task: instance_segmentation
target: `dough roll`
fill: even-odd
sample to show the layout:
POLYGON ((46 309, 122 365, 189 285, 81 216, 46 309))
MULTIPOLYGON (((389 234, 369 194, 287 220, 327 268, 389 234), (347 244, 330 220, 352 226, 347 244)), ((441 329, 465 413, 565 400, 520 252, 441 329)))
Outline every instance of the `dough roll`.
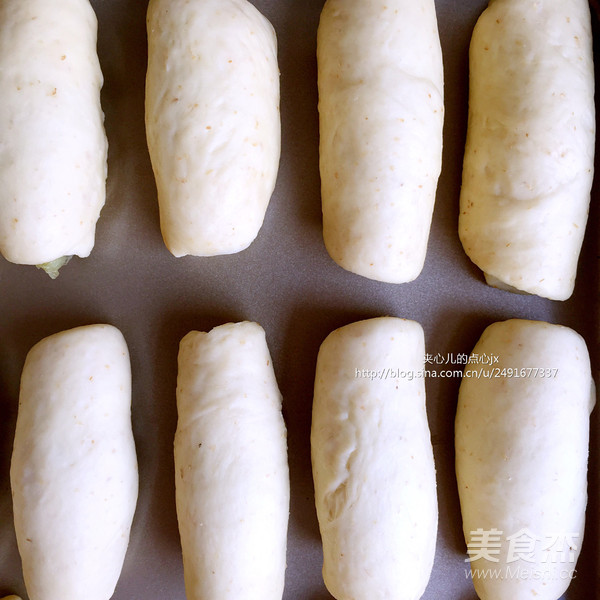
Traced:
POLYGON ((572 296, 578 260, 587 220, 593 174, 595 134, 594 81, 590 13, 587 0, 494 0, 480 18, 474 30, 470 48, 470 78, 469 117, 460 202, 459 235, 466 253, 485 273, 489 283, 498 287, 530 293, 556 300, 564 300, 572 296))
POLYGON ((177 389, 178 422, 174 445, 177 513, 182 546, 186 593, 188 600, 282 600, 286 559, 286 545, 290 490, 287 460, 286 430, 281 412, 281 399, 263 330, 257 323, 243 322, 220 326, 207 333, 194 331, 185 336, 180 343, 177 389))
POLYGON ((167 248, 177 257, 187 255, 205 256, 234 253, 245 249, 257 236, 275 185, 280 155, 279 76, 275 33, 270 23, 247 0, 150 0, 147 19, 149 52, 146 85, 146 123, 147 141, 157 186, 162 234, 167 248))
POLYGON ((323 9, 318 30, 317 49, 320 129, 320 162, 324 241, 330 256, 343 268, 371 279, 394 283, 408 282, 418 277, 424 263, 438 178, 441 170, 443 114, 443 67, 434 0, 328 0, 323 9))
POLYGON ((42 265, 71 255, 88 256, 93 248, 96 223, 105 200, 105 183, 107 171, 107 142, 104 130, 100 96, 103 79, 96 51, 97 20, 88 0, 5 0, 0 3, 0 88, 3 92, 0 109, 0 253, 12 263, 42 265))
POLYGON ((131 424, 131 380, 128 350, 122 335, 116 328, 106 325, 91 325, 62 332, 44 339, 33 347, 27 356, 22 374, 18 416, 11 467, 11 480, 16 534, 29 600, 110 600, 122 568, 137 498, 138 486, 137 462, 131 424))
POLYGON ((435 554, 438 515, 434 461, 426 414, 423 372, 425 352, 423 330, 418 323, 397 318, 385 317, 357 322, 338 329, 329 335, 320 348, 316 370, 311 438, 312 458, 316 505, 324 552, 323 577, 328 590, 338 600, 419 600, 427 586, 435 554))
POLYGON ((596 400, 587 348, 583 339, 570 328, 538 321, 511 320, 494 324, 486 328, 470 357, 497 357, 495 364, 468 364, 460 389, 455 431, 456 469, 465 536, 476 593, 483 600, 557 600, 567 588, 573 576, 583 539, 587 496, 587 468, 590 413, 596 400))

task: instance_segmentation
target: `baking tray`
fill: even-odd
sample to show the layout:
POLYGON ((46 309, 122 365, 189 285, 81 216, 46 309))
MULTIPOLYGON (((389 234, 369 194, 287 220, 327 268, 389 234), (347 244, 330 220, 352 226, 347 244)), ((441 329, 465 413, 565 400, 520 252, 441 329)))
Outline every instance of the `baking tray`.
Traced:
MULTIPOLYGON (((278 35, 281 78, 282 158, 277 185, 260 234, 249 249, 232 256, 174 259, 165 248, 160 235, 156 192, 145 142, 143 101, 146 59, 145 0, 94 0, 99 22, 99 55, 105 78, 102 96, 109 146, 108 200, 98 223, 96 246, 88 260, 72 259, 55 282, 34 268, 0 263, 0 592, 25 595, 12 521, 9 466, 17 409, 20 372, 28 349, 44 336, 79 325, 105 321, 121 328, 130 348, 133 376, 133 424, 140 470, 140 494, 127 556, 114 600, 185 599, 181 554, 175 512, 172 442, 176 426, 176 361, 179 339, 191 329, 206 330, 227 321, 256 320, 264 326, 282 394, 289 437, 289 458, 292 489, 285 600, 325 600, 331 598, 322 583, 320 541, 313 498, 309 437, 313 380, 318 346, 332 329, 360 319, 388 314, 417 320, 424 326, 428 353, 445 355, 469 352, 487 324, 512 317, 546 320, 571 326, 587 339, 597 380, 599 331, 598 306, 598 185, 594 186, 591 212, 573 298, 563 303, 487 288, 480 271, 465 256, 457 236, 458 204, 466 126, 468 85, 468 44, 475 21, 487 4, 485 0, 436 1, 445 65, 446 110, 443 163, 426 262, 422 275, 413 283, 396 285, 374 282, 342 270, 329 257, 322 242, 318 160, 318 125, 315 51, 317 24, 324 0, 254 0, 254 4, 272 21, 278 35)), ((459 378, 426 380, 428 412, 437 469, 439 508, 439 531, 435 565, 424 600, 476 600, 467 572, 454 468, 453 429, 459 378)), ((576 577, 564 598, 588 600, 598 597, 600 565, 598 541, 599 473, 598 410, 593 413, 587 529, 576 577)))

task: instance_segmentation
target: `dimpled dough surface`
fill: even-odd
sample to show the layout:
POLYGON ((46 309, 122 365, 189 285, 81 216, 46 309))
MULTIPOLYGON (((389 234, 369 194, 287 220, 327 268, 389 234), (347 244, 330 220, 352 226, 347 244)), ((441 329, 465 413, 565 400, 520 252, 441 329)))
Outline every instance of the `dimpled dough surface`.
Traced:
POLYGON ((372 279, 395 283, 411 281, 419 275, 424 263, 437 184, 441 166, 443 113, 443 67, 434 2, 429 0, 327 0, 321 15, 317 44, 320 129, 320 167, 322 186, 323 231, 325 244, 330 255, 343 268, 372 279))
MULTIPOLYGON (((575 568, 583 538, 587 492, 587 467, 590 413, 596 399, 586 344, 578 334, 566 327, 541 322, 516 319, 492 324, 484 331, 472 354, 498 357, 495 368, 539 368, 556 370, 556 377, 508 376, 489 378, 464 377, 460 388, 455 433, 457 479, 466 541, 476 549, 477 529, 502 531, 498 553, 471 562, 475 588, 481 600, 558 600, 571 582, 567 572, 575 568), (561 537, 555 550, 560 559, 560 544, 570 541, 574 543, 573 560, 559 561, 544 560, 543 546, 550 544, 553 535, 561 537), (522 544, 513 546, 520 553, 510 554, 510 536, 516 536, 523 531, 522 544), (500 570, 504 578, 480 576, 487 568, 500 570), (530 549, 527 540, 536 536, 541 539, 530 549)), ((489 365, 468 365, 466 370, 479 373, 492 369, 489 365)))
POLYGON ((279 80, 275 32, 270 23, 247 0, 150 0, 147 19, 149 51, 146 91, 146 123, 147 141, 157 186, 162 235, 168 248, 175 256, 191 255, 204 256, 233 253, 244 249, 255 239, 262 224, 277 175, 280 152, 279 80))
POLYGON ((437 504, 435 470, 426 413, 424 379, 403 377, 392 370, 416 373, 423 370, 425 353, 423 330, 417 322, 385 317, 357 322, 334 331, 324 341, 318 355, 315 383, 311 437, 312 459, 316 505, 324 552, 323 576, 328 590, 338 600, 419 600, 427 586, 435 553, 437 526, 437 504), (363 369, 384 373, 381 377, 361 376, 363 369))
POLYGON ((0 87, 2 94, 0 110, 0 252, 11 262, 25 264, 43 264, 68 255, 88 256, 94 244, 95 226, 105 199, 107 145, 100 102, 100 90, 103 80, 96 52, 97 20, 88 0, 4 0, 0 5, 0 87))
POLYGON ((131 377, 128 350, 122 335, 116 328, 106 325, 91 325, 62 332, 46 338, 34 346, 28 354, 23 371, 11 470, 15 528, 29 600, 108 600, 113 595, 122 567, 137 499, 138 485, 137 463, 131 424, 131 377))
POLYGON ((595 132, 594 79, 590 14, 587 0, 494 0, 481 16, 474 30, 470 50, 470 83, 469 118, 460 203, 459 234, 466 253, 489 277, 490 283, 564 301, 572 294, 579 255, 587 219, 593 173, 595 132))
POLYGON ((281 399, 263 329, 256 323, 244 322, 223 325, 208 332, 190 332, 180 343, 177 391, 178 423, 174 446, 177 511, 183 554, 186 593, 188 600, 281 600, 283 594, 290 492, 287 459, 286 430, 281 411, 281 399))

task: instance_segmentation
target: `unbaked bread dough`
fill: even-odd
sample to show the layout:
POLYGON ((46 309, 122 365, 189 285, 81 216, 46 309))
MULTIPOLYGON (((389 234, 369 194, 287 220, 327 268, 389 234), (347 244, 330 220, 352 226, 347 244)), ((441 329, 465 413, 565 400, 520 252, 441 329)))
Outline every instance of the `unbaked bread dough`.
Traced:
POLYGON ((281 412, 282 399, 277 384, 263 329, 257 323, 243 322, 223 325, 207 333, 194 331, 185 336, 180 344, 177 389, 178 423, 174 446, 177 513, 183 553, 186 593, 188 600, 281 600, 284 584, 289 498, 286 431, 281 412))
POLYGON ((475 28, 470 46, 470 87, 468 128, 460 203, 459 234, 466 253, 485 272, 490 284, 507 289, 511 288, 557 300, 566 300, 573 292, 579 254, 587 221, 594 164, 595 127, 594 76, 590 14, 587 0, 494 0, 480 18, 475 28))
POLYGON ((316 505, 324 552, 323 577, 328 590, 338 600, 381 600, 388 599, 419 600, 429 580, 435 553, 438 514, 434 463, 426 412, 423 374, 425 354, 423 330, 417 322, 390 317, 384 317, 357 322, 338 329, 329 335, 320 348, 316 370, 311 436, 312 458, 316 505))
POLYGON ((595 403, 595 393, 586 343, 577 333, 566 327, 540 322, 515 319, 494 324, 486 328, 470 357, 487 357, 487 364, 478 359, 465 367, 466 375, 460 387, 455 433, 457 477, 465 538, 469 548, 475 588, 481 600, 557 600, 569 586, 583 540, 587 491, 587 468, 590 413, 595 403), (491 576, 489 569, 498 571, 498 576, 491 576))
POLYGON ((21 264, 44 264, 69 255, 88 256, 93 248, 96 223, 105 200, 105 183, 107 171, 107 145, 100 102, 100 91, 103 81, 96 51, 97 20, 88 0, 6 0, 0 3, 0 87, 2 94, 0 111, 0 251, 7 260, 21 264))
POLYGON ((16 534, 29 600, 110 600, 122 568, 137 499, 138 481, 137 463, 131 424, 131 377, 128 350, 122 334, 110 325, 91 325, 62 332, 43 339, 29 351, 23 368, 17 423, 11 467, 11 481, 16 534))
POLYGON ((424 263, 442 155, 443 99, 443 67, 434 0, 327 0, 321 14, 317 43, 320 130, 320 162, 324 241, 330 256, 343 268, 371 279, 394 283, 409 282, 419 275, 424 263))
POLYGON ((206 256, 238 252, 249 246, 258 234, 275 184, 280 156, 279 76, 275 33, 270 22, 247 0, 150 0, 147 20, 149 51, 146 85, 146 127, 148 146, 157 185, 162 234, 167 248, 177 257, 187 255, 206 256))

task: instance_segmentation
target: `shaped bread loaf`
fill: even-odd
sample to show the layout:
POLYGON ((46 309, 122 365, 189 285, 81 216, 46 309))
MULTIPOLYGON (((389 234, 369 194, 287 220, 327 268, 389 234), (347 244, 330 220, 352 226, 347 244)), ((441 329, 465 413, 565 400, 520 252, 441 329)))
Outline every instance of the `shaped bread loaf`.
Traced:
POLYGON ((484 272, 489 284, 506 289, 530 293, 556 300, 568 299, 573 292, 578 260, 587 220, 594 165, 595 128, 594 77, 590 12, 587 0, 494 0, 480 17, 474 30, 470 48, 470 75, 469 116, 460 201, 459 234, 466 253, 484 272))
POLYGON ((579 334, 568 328, 543 322, 514 319, 493 324, 486 329, 474 349, 471 357, 487 357, 494 365, 469 362, 460 388, 455 428, 456 468, 465 539, 468 547, 475 589, 481 600, 558 600, 571 582, 583 541, 587 495, 587 468, 590 414, 595 402, 595 391, 586 344, 579 334))
POLYGON ((207 333, 194 331, 185 336, 180 343, 177 389, 178 422, 174 445, 177 511, 183 554, 186 593, 188 600, 281 600, 283 593, 290 491, 287 458, 286 430, 281 411, 281 399, 263 330, 257 323, 243 322, 223 325, 207 333))
POLYGON ((146 85, 146 123, 147 141, 157 186, 162 234, 167 248, 177 257, 186 255, 207 256, 238 252, 249 246, 258 234, 275 184, 280 154, 279 77, 275 34, 270 22, 247 0, 150 0, 147 21, 149 52, 146 85))
POLYGON ((0 110, 0 252, 10 262, 43 266, 52 277, 57 277, 59 267, 72 255, 88 257, 94 245, 95 227, 105 200, 105 183, 107 171, 107 143, 99 97, 103 79, 96 51, 97 19, 88 0, 6 0, 0 3, 0 87, 2 94, 0 110))
POLYGON ((423 373, 425 354, 423 330, 418 323, 397 318, 385 317, 356 322, 336 330, 327 337, 320 348, 316 370, 311 437, 312 459, 316 505, 324 552, 323 577, 328 590, 338 600, 367 600, 390 598, 401 600, 418 600, 423 594, 431 573, 435 551, 438 515, 434 461, 427 421, 423 373))
POLYGON ((443 99, 443 67, 434 0, 328 0, 323 8, 318 30, 317 49, 320 129, 320 167, 322 187, 323 233, 326 247, 333 260, 345 269, 372 279, 394 283, 409 282, 419 275, 424 263, 442 155, 443 99))
POLYGON ((11 480, 16 534, 28 596, 32 600, 109 600, 113 594, 123 565, 137 499, 138 485, 137 463, 131 424, 131 378, 128 350, 122 334, 110 325, 91 325, 65 331, 43 339, 29 351, 23 369, 17 422, 11 466, 11 480))

